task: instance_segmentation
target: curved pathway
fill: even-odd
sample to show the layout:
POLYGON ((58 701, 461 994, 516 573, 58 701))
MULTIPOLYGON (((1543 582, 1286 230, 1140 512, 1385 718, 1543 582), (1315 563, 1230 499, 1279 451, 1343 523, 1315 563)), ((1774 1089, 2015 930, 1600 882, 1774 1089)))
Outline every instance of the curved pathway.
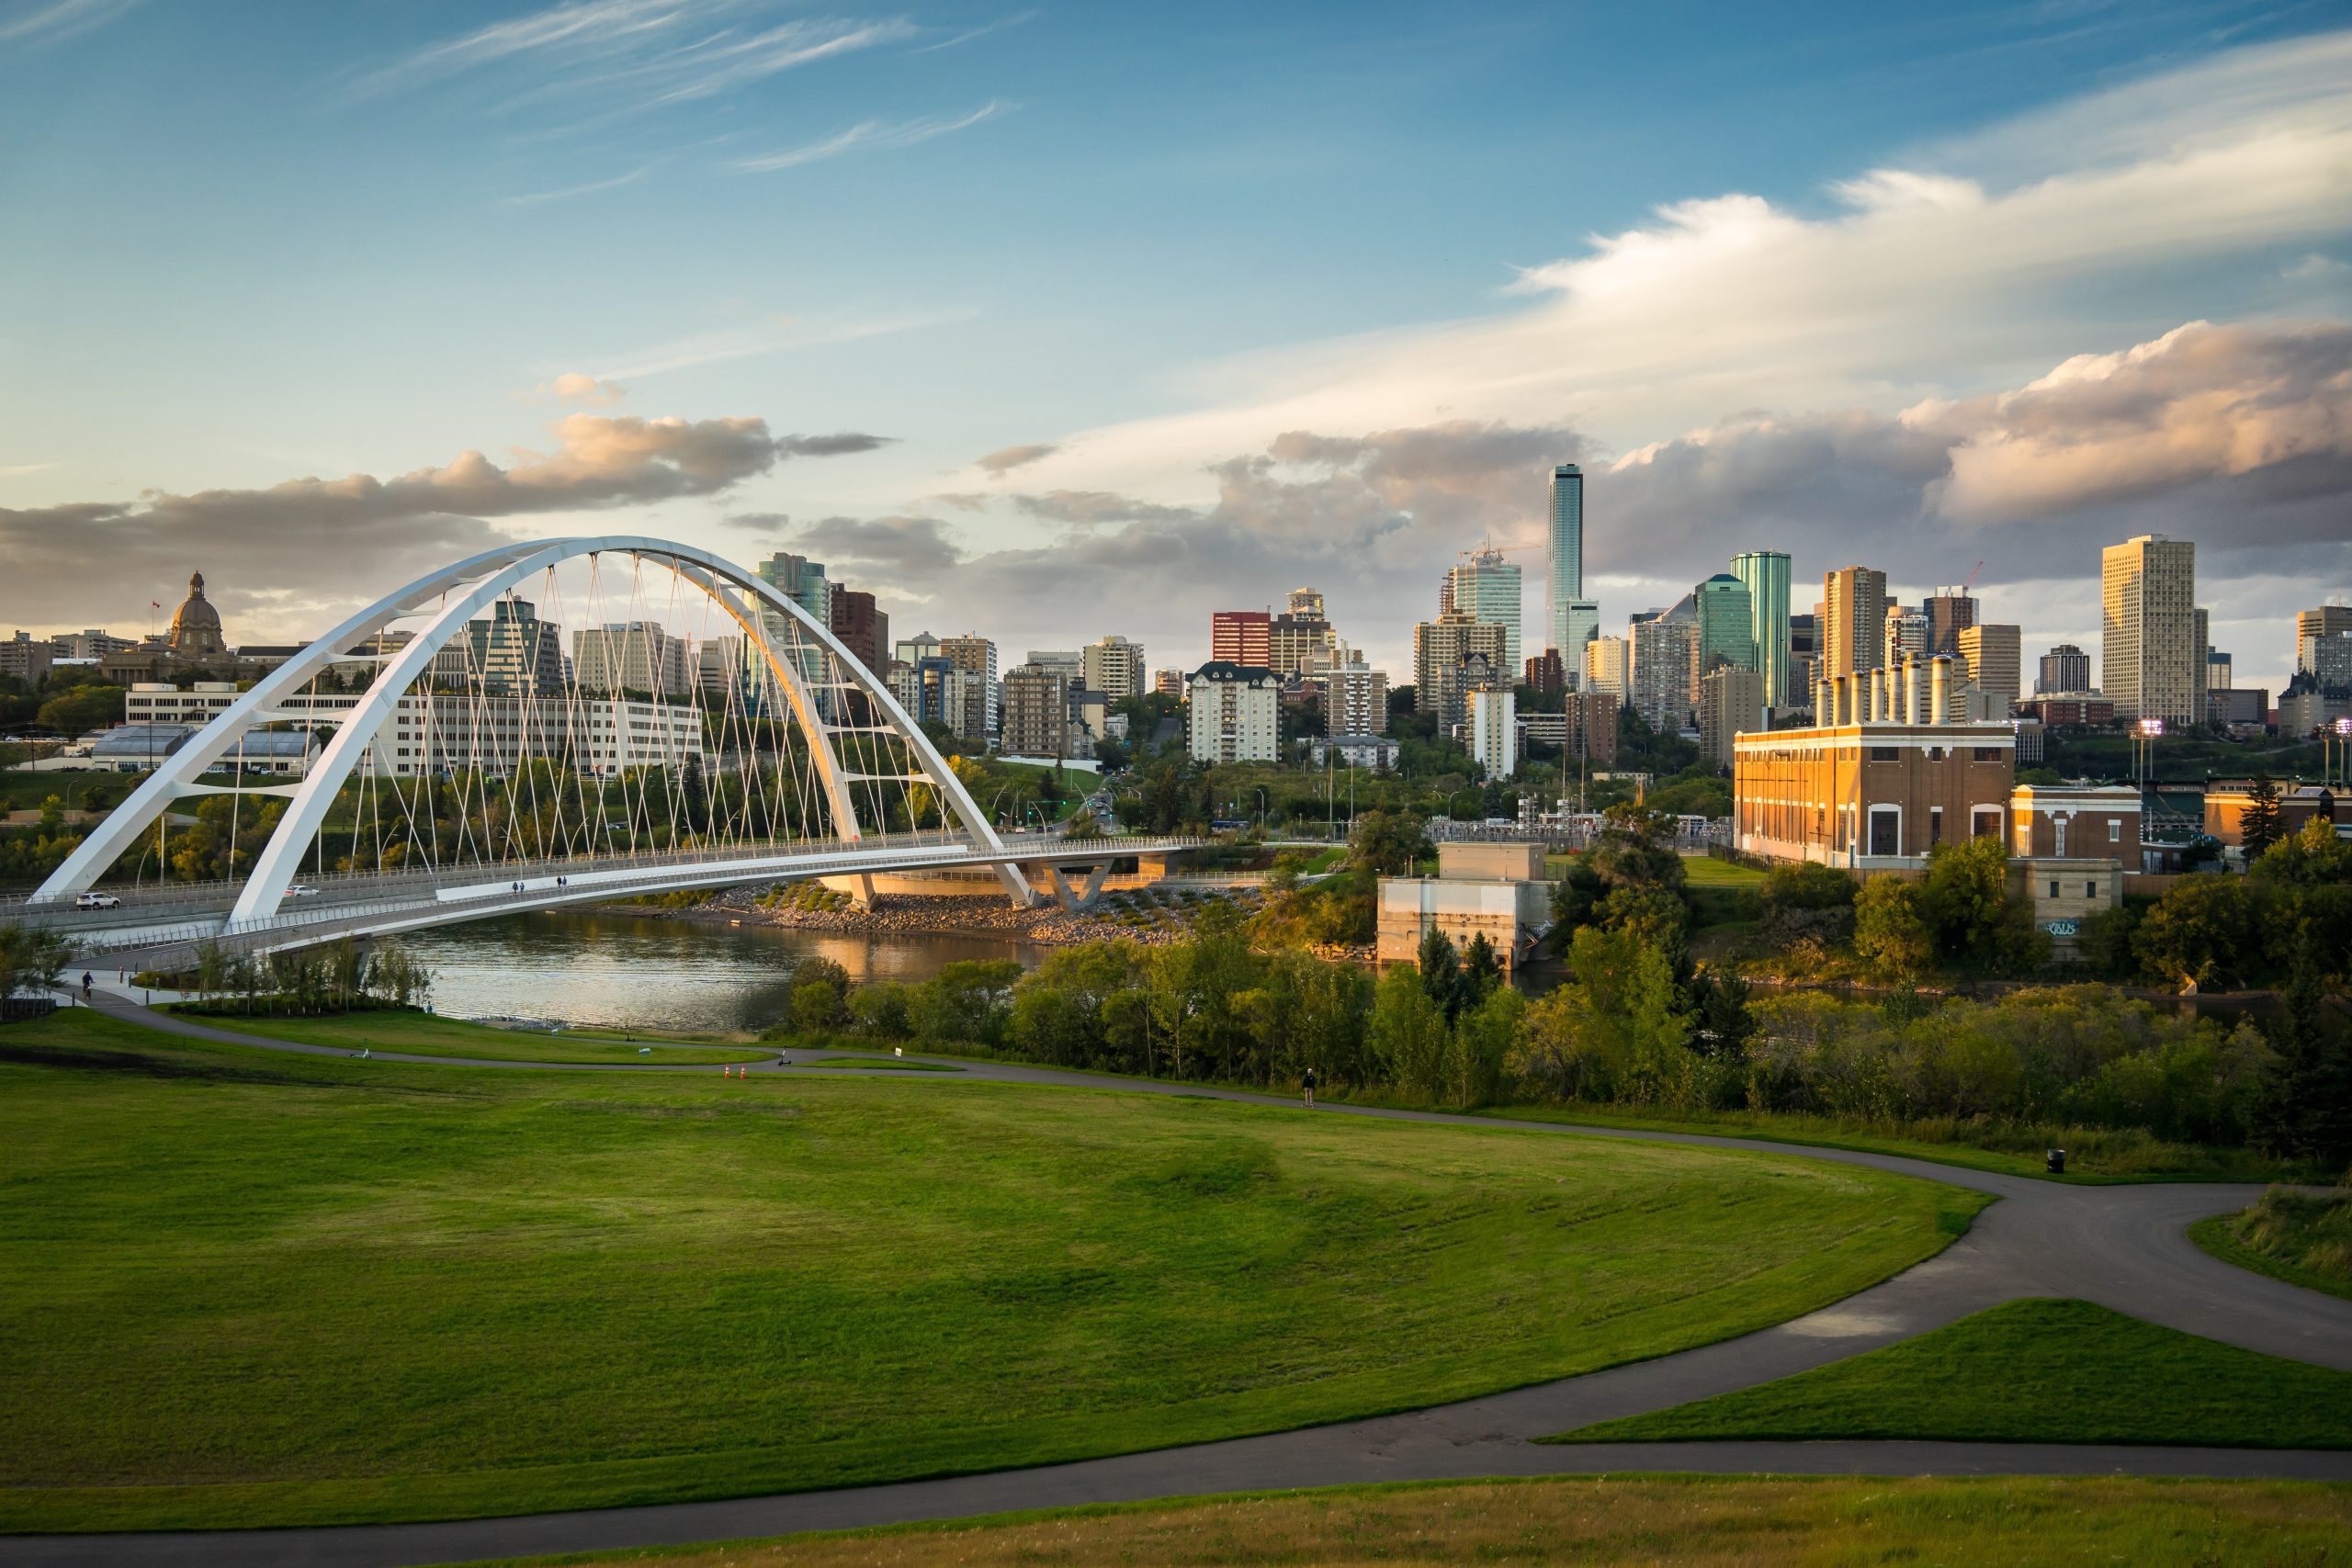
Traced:
MULTIPOLYGON (((2185 1237, 2189 1222, 2248 1205, 2262 1189, 2231 1184, 2066 1185, 1883 1155, 1695 1134, 1651 1133, 1331 1104, 1319 1112, 1703 1145, 1865 1166, 1964 1187, 2000 1198, 1944 1253, 1834 1305, 1766 1330, 1668 1357, 1430 1409, 1322 1427, 1053 1466, 824 1492, 479 1520, 294 1529, 0 1539, 0 1562, 48 1564, 275 1564, 369 1568, 527 1554, 628 1549, 1168 1496, 1387 1481, 1637 1471, 1736 1473, 2145 1474, 2352 1480, 2352 1452, 2100 1446, 1868 1441, 1538 1445, 1532 1438, 1756 1385, 1909 1338, 2018 1296, 2071 1296, 2246 1348, 2352 1371, 2352 1303, 2256 1275, 2208 1257, 2185 1237)), ((1290 1102, 1246 1091, 969 1061, 949 1061, 960 1073, 890 1073, 909 1084, 974 1079, 1183 1094, 1265 1104, 1290 1102)), ((350 1051, 236 1034, 104 997, 100 1010, 173 1033, 225 1043, 349 1058, 350 1051)), ((532 1063, 378 1053, 375 1060, 543 1071, 721 1072, 719 1066, 532 1063)))

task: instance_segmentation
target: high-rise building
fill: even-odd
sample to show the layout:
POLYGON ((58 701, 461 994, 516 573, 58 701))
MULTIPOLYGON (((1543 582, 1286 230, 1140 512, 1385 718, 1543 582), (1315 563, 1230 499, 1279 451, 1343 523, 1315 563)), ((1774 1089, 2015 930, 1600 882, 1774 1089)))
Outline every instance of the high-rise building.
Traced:
POLYGON ((1491 681, 1495 672, 1508 670, 1504 661, 1505 628, 1459 609, 1415 626, 1416 709, 1436 716, 1442 736, 1465 720, 1465 695, 1475 679, 1491 681), (1474 676, 1470 661, 1480 660, 1484 673, 1474 676))
POLYGON ((2233 662, 2232 654, 2226 651, 2209 649, 2206 660, 2208 694, 2231 690, 2233 684, 2233 662))
POLYGON ((2012 716, 2020 694, 2021 667, 2021 629, 2013 624, 1971 623, 1957 633, 1957 654, 1965 665, 1969 678, 1991 701, 1993 716, 2005 720, 2012 716))
POLYGON ((1188 725, 1189 752, 1194 761, 1212 763, 1242 761, 1271 761, 1278 759, 1281 678, 1269 669, 1213 660, 1193 672, 1189 683, 1188 725))
POLYGON ((1751 634, 1756 650, 1755 667, 1763 677, 1768 707, 1779 708, 1792 703, 1792 693, 1810 689, 1792 685, 1790 664, 1792 657, 1791 600, 1792 584, 1790 555, 1778 551, 1748 551, 1732 557, 1732 572, 1748 590, 1751 617, 1751 634))
POLYGON ((1287 611, 1271 617, 1266 626, 1266 666, 1287 677, 1300 675, 1331 648, 1335 637, 1329 623, 1321 618, 1287 611))
POLYGON ((1000 694, 997 649, 992 640, 971 632, 961 636, 940 639, 939 653, 959 669, 983 681, 983 734, 996 733, 1001 724, 1000 694))
MULTIPOLYGON (((831 588, 824 565, 790 552, 777 551, 756 568, 756 574, 820 625, 831 628, 831 588)), ((761 609, 762 623, 772 646, 790 660, 801 682, 813 689, 813 698, 820 713, 831 716, 835 708, 834 693, 822 689, 825 651, 816 638, 804 634, 788 615, 764 605, 761 609)), ((767 690, 768 681, 763 678, 759 689, 767 690)))
POLYGON ((1253 668, 1270 668, 1271 650, 1270 640, 1271 615, 1264 611, 1219 611, 1212 614, 1212 660, 1253 668))
POLYGON ((1510 670, 1517 672, 1521 663, 1521 574, 1519 566, 1508 562, 1500 551, 1488 547, 1466 553, 1449 575, 1452 608, 1455 613, 1468 612, 1480 620, 1502 626, 1506 632, 1503 661, 1510 670))
POLYGON ((1505 779, 1514 775, 1518 755, 1518 735, 1515 694, 1507 689, 1476 691, 1467 696, 1470 754, 1490 779, 1505 779))
POLYGON ((1581 650, 1600 635, 1600 617, 1598 602, 1581 599, 1568 602, 1565 615, 1553 629, 1565 663, 1572 671, 1581 667, 1581 650))
POLYGON ((893 650, 895 660, 910 664, 915 663, 925 658, 939 657, 941 652, 941 640, 926 630, 911 637, 896 641, 893 650))
POLYGON ((559 626, 537 618, 535 604, 509 594, 494 603, 491 617, 469 621, 463 641, 454 640, 435 656, 433 667, 435 681, 456 689, 464 690, 476 676, 483 691, 501 695, 556 696, 562 692, 566 667, 559 626))
POLYGON ((1826 573, 1824 597, 1817 608, 1821 642, 1815 681, 1880 668, 1883 660, 1886 583, 1884 572, 1859 565, 1826 573))
POLYGON ((2352 606, 2331 604, 2297 612, 2295 627, 2297 671, 2316 672, 2316 666, 2311 659, 2318 639, 2332 638, 2352 633, 2352 606))
POLYGON ((1821 619, 1816 614, 1789 615, 1789 674, 1781 705, 1791 711, 1810 711, 1816 671, 1821 667, 1821 619))
POLYGON ((1114 633, 1081 649, 1081 675, 1085 688, 1102 693, 1108 701, 1115 702, 1141 696, 1145 692, 1146 664, 1144 646, 1114 633))
POLYGON ((1181 669, 1164 668, 1155 671, 1153 678, 1153 691, 1155 694, 1169 695, 1181 698, 1185 694, 1186 683, 1185 674, 1181 669))
POLYGON ((1286 609, 1290 615, 1306 619, 1329 622, 1324 595, 1318 591, 1307 588, 1300 588, 1291 591, 1287 598, 1286 609))
POLYGON ((878 674, 888 661, 890 652, 888 615, 879 610, 874 594, 835 584, 831 594, 830 629, 865 668, 878 674))
POLYGON ((695 682, 707 709, 723 712, 730 705, 741 706, 751 689, 751 674, 746 664, 749 644, 740 634, 703 638, 695 650, 695 682))
POLYGON ((1694 623, 1660 616, 1634 622, 1629 629, 1629 705, 1657 730, 1675 734, 1689 724, 1693 703, 1691 672, 1695 665, 1698 629, 1694 623))
POLYGON ((1002 703, 1000 749, 1006 755, 1061 758, 1071 754, 1069 683, 1061 672, 1025 663, 1006 672, 1002 679, 1002 703))
POLYGON ((1625 705, 1630 694, 1628 662, 1629 644, 1626 638, 1600 636, 1585 645, 1584 688, 1587 692, 1610 696, 1620 706, 1625 705))
POLYGON ((1387 677, 1385 671, 1370 668, 1359 653, 1340 643, 1323 660, 1318 675, 1324 688, 1323 700, 1327 735, 1376 736, 1385 734, 1388 721, 1387 677))
POLYGON ((1567 686, 1566 673, 1559 649, 1552 647, 1541 654, 1527 658, 1523 666, 1525 685, 1537 694, 1547 694, 1566 690, 1567 686))
POLYGON ((1928 598, 1922 607, 1928 620, 1926 653, 1930 656, 1958 656, 1960 631, 1976 624, 1979 607, 1976 600, 1961 590, 1948 589, 1928 598))
POLYGON ((2091 658, 2080 648, 2071 644, 2055 645, 2040 660, 2035 687, 2035 694, 2089 692, 2092 688, 2091 658))
POLYGON ((602 696, 636 692, 661 698, 686 694, 691 680, 686 640, 668 636, 659 622, 615 623, 572 633, 572 659, 576 683, 582 692, 602 696))
MULTIPOLYGON (((1551 478, 1548 535, 1548 629, 1552 646, 1558 647, 1572 664, 1577 660, 1577 651, 1592 633, 1579 636, 1572 624, 1571 606, 1585 601, 1583 567, 1584 513, 1584 487, 1580 466, 1571 463, 1555 466, 1551 478)), ((1593 627, 1597 633, 1597 607, 1593 627)))
POLYGON ((1883 652, 1880 666, 1893 670, 1909 660, 1927 657, 1930 627, 1929 617, 1924 609, 1889 604, 1885 611, 1883 652))
POLYGON ((2148 534, 2102 551, 2102 622, 2101 689, 2124 722, 2149 717, 2180 725, 2203 721, 2203 655, 2196 636, 2195 544, 2148 534))
POLYGON ((1731 573, 1717 573, 1693 588, 1698 632, 1698 660, 1702 675, 1720 663, 1746 670, 1757 670, 1758 664, 1752 595, 1746 582, 1731 573))
POLYGON ((1724 664, 1712 669, 1702 678, 1699 708, 1699 724, 1702 750, 1719 768, 1731 769, 1735 756, 1734 742, 1737 735, 1769 728, 1764 682, 1761 672, 1724 664))

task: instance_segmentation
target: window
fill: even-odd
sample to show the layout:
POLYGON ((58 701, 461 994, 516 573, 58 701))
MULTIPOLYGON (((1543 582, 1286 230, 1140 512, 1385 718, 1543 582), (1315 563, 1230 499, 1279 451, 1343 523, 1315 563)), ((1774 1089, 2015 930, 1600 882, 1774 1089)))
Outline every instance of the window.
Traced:
POLYGON ((1894 747, 1875 746, 1868 749, 1867 760, 1872 761, 1894 761, 1899 760, 1899 749, 1894 747))
POLYGON ((2120 829, 2121 824, 2119 818, 2108 818, 2109 840, 2110 843, 2120 842, 2121 836, 2120 829))
POLYGON ((1931 847, 1939 844, 1942 840, 1943 809, 1939 806, 1929 808, 1928 842, 1931 847))
POLYGON ((2058 880, 2052 878, 2049 884, 2049 897, 2053 899, 2060 897, 2060 884, 2058 880))
POLYGON ((2088 899, 2098 899, 2098 892, 2097 882, 2093 881, 2085 883, 2085 897, 2088 899))
POLYGON ((1998 806, 1979 806, 1972 808, 1972 837, 1997 836, 2000 829, 2001 809, 1998 806))
POLYGON ((1902 852, 1900 807, 1874 806, 1870 809, 1868 853, 1873 856, 1899 856, 1902 852))
POLYGON ((2005 753, 2001 748, 1994 747, 1979 747, 1973 749, 1973 760, 1980 762, 1997 762, 2003 760, 2005 753))
POLYGON ((1939 761, 1945 760, 1946 754, 1946 748, 1939 746, 1928 748, 1927 757, 1929 761, 1939 761))

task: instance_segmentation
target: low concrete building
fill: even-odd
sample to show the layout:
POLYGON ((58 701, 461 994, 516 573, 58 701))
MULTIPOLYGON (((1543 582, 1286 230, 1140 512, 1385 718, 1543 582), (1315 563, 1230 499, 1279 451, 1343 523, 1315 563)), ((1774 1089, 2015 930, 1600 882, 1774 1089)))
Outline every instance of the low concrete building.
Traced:
POLYGON ((185 745, 198 732, 195 726, 173 723, 125 724, 107 730, 92 744, 88 755, 94 763, 108 771, 133 773, 148 771, 185 745))
POLYGON ((1365 769, 1396 768, 1401 760, 1401 742, 1381 735, 1339 735, 1314 740, 1309 748, 1312 766, 1320 768, 1330 764, 1335 753, 1337 764, 1365 769))
MULTIPOLYGON (((2203 831, 2226 847, 2240 848, 2244 845, 2243 817, 2252 804, 2252 780, 2217 781, 2208 785, 2204 798, 2203 831)), ((2315 818, 2335 823, 2343 807, 2337 795, 2324 785, 2298 784, 2291 781, 2276 782, 2280 838, 2291 837, 2315 818)))
POLYGON ((1550 885, 1543 879, 1544 848, 1540 842, 1442 842, 1439 847, 1439 875, 1433 878, 1382 878, 1378 886, 1376 957, 1380 963, 1415 962, 1422 941, 1432 928, 1444 931, 1459 950, 1483 933, 1506 967, 1513 967, 1529 955, 1550 923, 1550 885))
POLYGON ((2034 857, 2112 859, 2125 868, 2137 871, 2141 863, 2142 801, 2137 791, 2130 786, 2061 786, 2021 784, 2015 787, 2010 799, 2011 853, 2018 858, 2034 857))

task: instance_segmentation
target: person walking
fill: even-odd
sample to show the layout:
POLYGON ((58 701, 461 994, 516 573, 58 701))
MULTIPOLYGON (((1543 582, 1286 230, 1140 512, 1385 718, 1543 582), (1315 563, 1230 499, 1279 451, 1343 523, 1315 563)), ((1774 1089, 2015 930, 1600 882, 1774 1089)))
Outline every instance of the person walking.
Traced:
POLYGON ((85 971, 81 978, 81 985, 83 998, 85 1004, 92 999, 94 978, 90 972, 85 971))
POLYGON ((1314 1109, 1317 1075, 1310 1066, 1305 1072, 1302 1080, 1303 1098, 1305 1108, 1314 1109))

